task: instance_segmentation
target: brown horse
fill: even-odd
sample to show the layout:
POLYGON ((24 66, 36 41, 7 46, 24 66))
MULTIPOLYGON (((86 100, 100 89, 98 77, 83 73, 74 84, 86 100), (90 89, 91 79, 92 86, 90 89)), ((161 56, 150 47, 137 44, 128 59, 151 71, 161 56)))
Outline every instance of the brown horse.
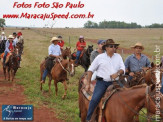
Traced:
POLYGON ((67 48, 64 50, 62 50, 62 55, 63 59, 67 59, 68 56, 70 59, 71 53, 71 47, 69 48, 65 47, 67 48))
MULTIPOLYGON (((133 121, 135 115, 137 115, 141 109, 145 106, 146 96, 147 98, 146 91, 147 88, 145 84, 141 85, 135 86, 131 88, 125 89, 120 90, 114 93, 113 95, 108 101, 104 110, 103 109, 104 119, 107 122, 129 122, 133 121)), ((81 122, 85 122, 89 103, 89 100, 86 98, 81 89, 83 88, 82 86, 87 83, 87 81, 85 77, 85 75, 83 75, 79 82, 79 108, 81 115, 81 122)), ((93 122, 98 120, 99 119, 95 117, 98 116, 99 112, 97 111, 95 111, 92 117, 92 120, 93 122)), ((149 87, 150 91, 153 91, 154 87, 155 86, 149 87)), ((97 110, 102 107, 99 106, 97 110)))
POLYGON ((5 78, 6 81, 6 69, 8 73, 8 81, 10 81, 10 75, 11 73, 12 80, 13 82, 16 73, 18 69, 19 66, 18 61, 19 59, 17 55, 18 53, 18 49, 16 49, 12 52, 11 52, 8 58, 6 58, 6 66, 3 66, 3 70, 5 78))
MULTIPOLYGON (((58 58, 58 60, 54 66, 53 67, 51 71, 51 78, 49 78, 49 93, 51 90, 51 82, 52 78, 54 81, 56 96, 57 96, 58 89, 57 84, 58 82, 62 82, 64 84, 65 92, 63 96, 62 95, 63 100, 66 96, 67 94, 67 85, 66 81, 68 80, 67 73, 68 72, 70 76, 74 76, 75 73, 74 60, 68 59, 70 60, 64 60, 66 59, 60 60, 58 58)), ((42 85, 41 83, 40 89, 42 90, 42 85)))

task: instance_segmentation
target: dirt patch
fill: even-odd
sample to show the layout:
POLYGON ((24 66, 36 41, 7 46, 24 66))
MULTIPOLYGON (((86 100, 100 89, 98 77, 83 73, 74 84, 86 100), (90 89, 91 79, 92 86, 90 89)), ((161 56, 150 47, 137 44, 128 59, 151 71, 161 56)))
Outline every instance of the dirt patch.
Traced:
MULTIPOLYGON (((15 85, 15 87, 11 81, 9 82, 10 81, 5 81, 2 73, 2 70, 0 70, 0 122, 2 119, 2 105, 18 105, 27 104, 25 103, 26 99, 26 96, 24 94, 24 88, 20 85, 15 85)), ((40 109, 36 108, 34 108, 34 120, 32 121, 27 121, 30 122, 63 122, 63 121, 58 119, 55 117, 55 113, 51 110, 53 109, 49 109, 45 107, 40 107, 40 109)), ((6 122, 25 122, 23 121, 3 121, 6 122)), ((1 65, 0 67, 1 69, 1 65)))

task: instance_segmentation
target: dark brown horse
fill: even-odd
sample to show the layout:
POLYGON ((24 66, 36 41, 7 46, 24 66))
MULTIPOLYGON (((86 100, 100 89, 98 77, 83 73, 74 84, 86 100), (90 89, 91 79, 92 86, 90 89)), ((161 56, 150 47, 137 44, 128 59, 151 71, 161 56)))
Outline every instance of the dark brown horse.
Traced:
MULTIPOLYGON (((119 90, 113 94, 111 98, 108 101, 103 111, 104 117, 105 122, 131 122, 134 120, 134 116, 138 114, 141 109, 145 106, 146 96, 147 98, 146 89, 148 88, 144 83, 143 85, 133 86, 135 87, 119 90)), ((84 87, 81 87, 85 84, 87 84, 87 81, 84 74, 84 76, 80 79, 79 84, 79 108, 81 115, 81 122, 85 122, 89 103, 89 102, 88 98, 87 100, 81 89, 84 87)), ((95 111, 92 117, 92 121, 94 122, 96 120, 100 119, 95 117, 98 116, 99 112, 97 111, 95 111)), ((149 88, 151 92, 154 90, 154 86, 150 87, 149 88)), ((97 110, 99 109, 99 111, 101 107, 99 106, 97 110)), ((92 86, 91 87, 93 90, 92 86)), ((146 116, 145 114, 144 116, 146 116)))
MULTIPOLYGON (((93 50, 93 44, 92 46, 88 45, 88 48, 85 50, 83 50, 79 59, 78 64, 82 66, 85 70, 85 73, 87 71, 90 64, 90 57, 91 53, 93 50)), ((76 52, 75 52, 73 53, 72 53, 71 57, 74 61, 76 58, 76 52)))
POLYGON ((18 49, 15 49, 14 51, 10 53, 9 57, 6 58, 6 63, 5 61, 6 65, 7 66, 3 66, 3 70, 5 78, 6 81, 6 69, 8 73, 8 81, 10 81, 10 73, 12 78, 11 79, 13 82, 14 80, 14 78, 19 66, 18 63, 19 57, 18 59, 17 53, 18 55, 18 49))
MULTIPOLYGON (((62 95, 63 100, 66 96, 67 94, 67 82, 66 82, 68 79, 67 73, 69 73, 70 76, 74 76, 75 73, 74 60, 68 59, 70 60, 64 60, 66 59, 60 60, 58 58, 58 60, 54 66, 53 67, 51 71, 51 78, 49 78, 49 93, 51 90, 51 80, 54 80, 55 89, 55 93, 57 97, 58 89, 57 84, 58 82, 62 82, 64 86, 65 90, 65 92, 63 96, 62 95)), ((41 83, 40 89, 42 90, 42 85, 41 83)))
POLYGON ((63 59, 67 59, 68 56, 70 59, 71 53, 71 47, 69 48, 66 47, 66 49, 62 50, 62 55, 63 59))

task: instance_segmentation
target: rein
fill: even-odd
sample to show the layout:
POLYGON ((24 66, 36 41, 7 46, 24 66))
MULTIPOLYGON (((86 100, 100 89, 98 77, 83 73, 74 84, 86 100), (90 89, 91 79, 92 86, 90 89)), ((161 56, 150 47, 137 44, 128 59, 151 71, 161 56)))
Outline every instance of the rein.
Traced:
MULTIPOLYGON (((138 115, 149 120, 149 119, 152 120, 156 120, 154 119, 149 115, 148 114, 148 107, 147 110, 147 115, 145 115, 145 113, 141 110, 142 111, 144 115, 138 114, 140 113, 136 111, 127 104, 126 103, 119 94, 117 91, 117 93, 121 102, 130 110, 137 115, 138 115)), ((149 86, 146 86, 146 94, 145 92, 146 96, 145 94, 147 102, 149 102, 149 97, 150 99, 149 95, 150 97, 149 90, 149 86)))
POLYGON ((69 69, 70 70, 70 66, 69 65, 70 65, 68 61, 68 68, 68 69, 64 68, 62 64, 61 63, 61 59, 58 59, 58 61, 63 70, 64 70, 69 73, 70 73, 69 69))

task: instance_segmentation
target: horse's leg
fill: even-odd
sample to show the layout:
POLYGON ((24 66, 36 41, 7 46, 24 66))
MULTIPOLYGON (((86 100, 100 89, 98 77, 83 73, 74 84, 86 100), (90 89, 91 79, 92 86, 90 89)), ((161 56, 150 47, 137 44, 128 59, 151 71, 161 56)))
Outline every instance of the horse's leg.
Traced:
POLYGON ((3 70, 5 78, 6 81, 6 69, 3 65, 3 70))
POLYGON ((49 88, 49 93, 51 93, 51 81, 52 79, 50 75, 49 78, 49 84, 48 82, 49 88))
POLYGON ((65 98, 67 95, 67 84, 66 80, 64 81, 63 82, 63 83, 65 91, 63 97, 62 95, 62 99, 66 99, 65 98))
POLYGON ((55 90, 55 95, 57 96, 58 89, 57 85, 57 81, 54 80, 55 90))
POLYGON ((10 68, 8 66, 8 81, 10 81, 10 68))

